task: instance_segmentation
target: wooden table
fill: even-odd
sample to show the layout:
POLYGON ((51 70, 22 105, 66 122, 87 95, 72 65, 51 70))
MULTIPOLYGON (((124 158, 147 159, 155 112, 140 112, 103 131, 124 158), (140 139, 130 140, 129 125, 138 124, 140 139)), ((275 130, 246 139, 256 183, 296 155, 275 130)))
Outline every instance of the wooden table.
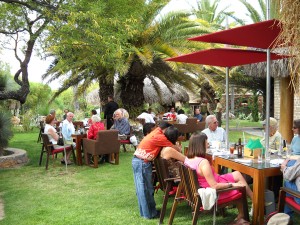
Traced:
MULTIPOLYGON (((221 166, 224 166, 241 172, 242 173, 249 175, 253 178, 253 211, 252 224, 254 225, 258 224, 263 225, 264 223, 264 207, 265 191, 264 193, 265 187, 265 178, 270 177, 281 175, 280 167, 276 165, 273 165, 267 162, 257 163, 257 159, 252 159, 252 162, 248 164, 235 161, 235 159, 227 159, 221 156, 216 156, 214 162, 215 171, 218 173, 220 172, 221 166)), ((243 158, 246 159, 251 159, 249 158, 243 158)))
POLYGON ((75 139, 76 147, 76 153, 77 165, 83 165, 82 160, 82 139, 87 137, 87 136, 86 132, 85 134, 72 134, 72 137, 74 141, 75 139))

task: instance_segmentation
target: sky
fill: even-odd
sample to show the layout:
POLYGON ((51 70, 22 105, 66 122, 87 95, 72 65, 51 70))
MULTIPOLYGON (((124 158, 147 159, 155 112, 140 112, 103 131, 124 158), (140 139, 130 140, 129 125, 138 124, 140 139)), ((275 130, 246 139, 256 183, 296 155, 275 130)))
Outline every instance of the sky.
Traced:
MULTIPOLYGON (((42 74, 44 74, 49 65, 51 61, 50 59, 46 60, 41 60, 39 56, 34 52, 30 61, 28 69, 29 73, 29 80, 32 82, 36 82, 47 83, 41 79, 42 74)), ((244 6, 237 0, 221 0, 219 6, 220 10, 228 5, 230 11, 234 11, 236 16, 245 20, 249 22, 246 16, 246 10, 244 6)), ((172 0, 163 12, 164 13, 175 10, 181 10, 190 9, 191 7, 196 5, 196 0, 172 0)), ((0 60, 8 63, 11 67, 11 73, 14 74, 19 67, 19 65, 14 56, 12 51, 2 50, 0 57, 0 60)), ((56 89, 60 86, 59 81, 55 81, 49 84, 52 89, 56 89)), ((256 0, 250 0, 254 2, 253 3, 254 7, 258 5, 256 0)))

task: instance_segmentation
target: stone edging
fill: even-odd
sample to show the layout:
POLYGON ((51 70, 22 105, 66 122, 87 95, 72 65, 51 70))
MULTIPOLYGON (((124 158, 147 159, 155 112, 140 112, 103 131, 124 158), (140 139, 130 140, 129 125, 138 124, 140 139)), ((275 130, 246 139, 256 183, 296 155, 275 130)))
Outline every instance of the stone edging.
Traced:
POLYGON ((1 156, 0 159, 0 169, 7 168, 12 168, 20 166, 26 164, 29 160, 27 156, 27 152, 25 150, 14 148, 7 148, 4 150, 14 153, 6 156, 1 156))

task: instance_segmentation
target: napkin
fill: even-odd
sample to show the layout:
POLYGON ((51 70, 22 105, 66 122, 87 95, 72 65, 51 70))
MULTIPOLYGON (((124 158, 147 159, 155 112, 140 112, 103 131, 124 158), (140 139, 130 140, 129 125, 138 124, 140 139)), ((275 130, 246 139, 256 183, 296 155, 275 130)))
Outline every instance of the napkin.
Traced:
POLYGON ((249 140, 246 146, 244 146, 248 148, 252 151, 255 149, 262 149, 262 154, 264 154, 265 149, 263 145, 261 143, 259 139, 254 139, 256 140, 250 139, 249 140))

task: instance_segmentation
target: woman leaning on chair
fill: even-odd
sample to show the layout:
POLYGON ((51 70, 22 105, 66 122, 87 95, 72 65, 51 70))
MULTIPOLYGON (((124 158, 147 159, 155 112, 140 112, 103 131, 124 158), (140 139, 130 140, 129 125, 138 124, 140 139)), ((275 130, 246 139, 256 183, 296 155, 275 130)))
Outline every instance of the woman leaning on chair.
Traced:
MULTIPOLYGON (((191 137, 189 143, 189 147, 187 153, 187 158, 185 158, 184 164, 192 169, 196 170, 198 178, 199 185, 203 188, 210 187, 216 189, 223 189, 228 188, 234 186, 246 186, 246 192, 248 196, 252 201, 253 195, 252 191, 239 171, 234 171, 234 172, 221 175, 215 173, 209 162, 205 157, 207 146, 207 137, 205 133, 200 132, 198 133, 194 133, 191 137)), ((234 190, 226 192, 219 194, 219 200, 230 197, 237 194, 238 190, 234 190)), ((238 218, 244 217, 239 213, 238 218)))
MULTIPOLYGON (((56 131, 56 130, 53 125, 55 124, 55 119, 53 115, 50 114, 46 117, 45 122, 46 124, 44 129, 44 133, 48 135, 49 141, 54 145, 56 145, 59 138, 59 136, 56 131)), ((68 164, 72 164, 71 163, 70 159, 71 151, 72 150, 67 151, 67 156, 66 154, 67 162, 68 164)), ((62 157, 61 162, 64 163, 65 163, 64 159, 62 157)))

